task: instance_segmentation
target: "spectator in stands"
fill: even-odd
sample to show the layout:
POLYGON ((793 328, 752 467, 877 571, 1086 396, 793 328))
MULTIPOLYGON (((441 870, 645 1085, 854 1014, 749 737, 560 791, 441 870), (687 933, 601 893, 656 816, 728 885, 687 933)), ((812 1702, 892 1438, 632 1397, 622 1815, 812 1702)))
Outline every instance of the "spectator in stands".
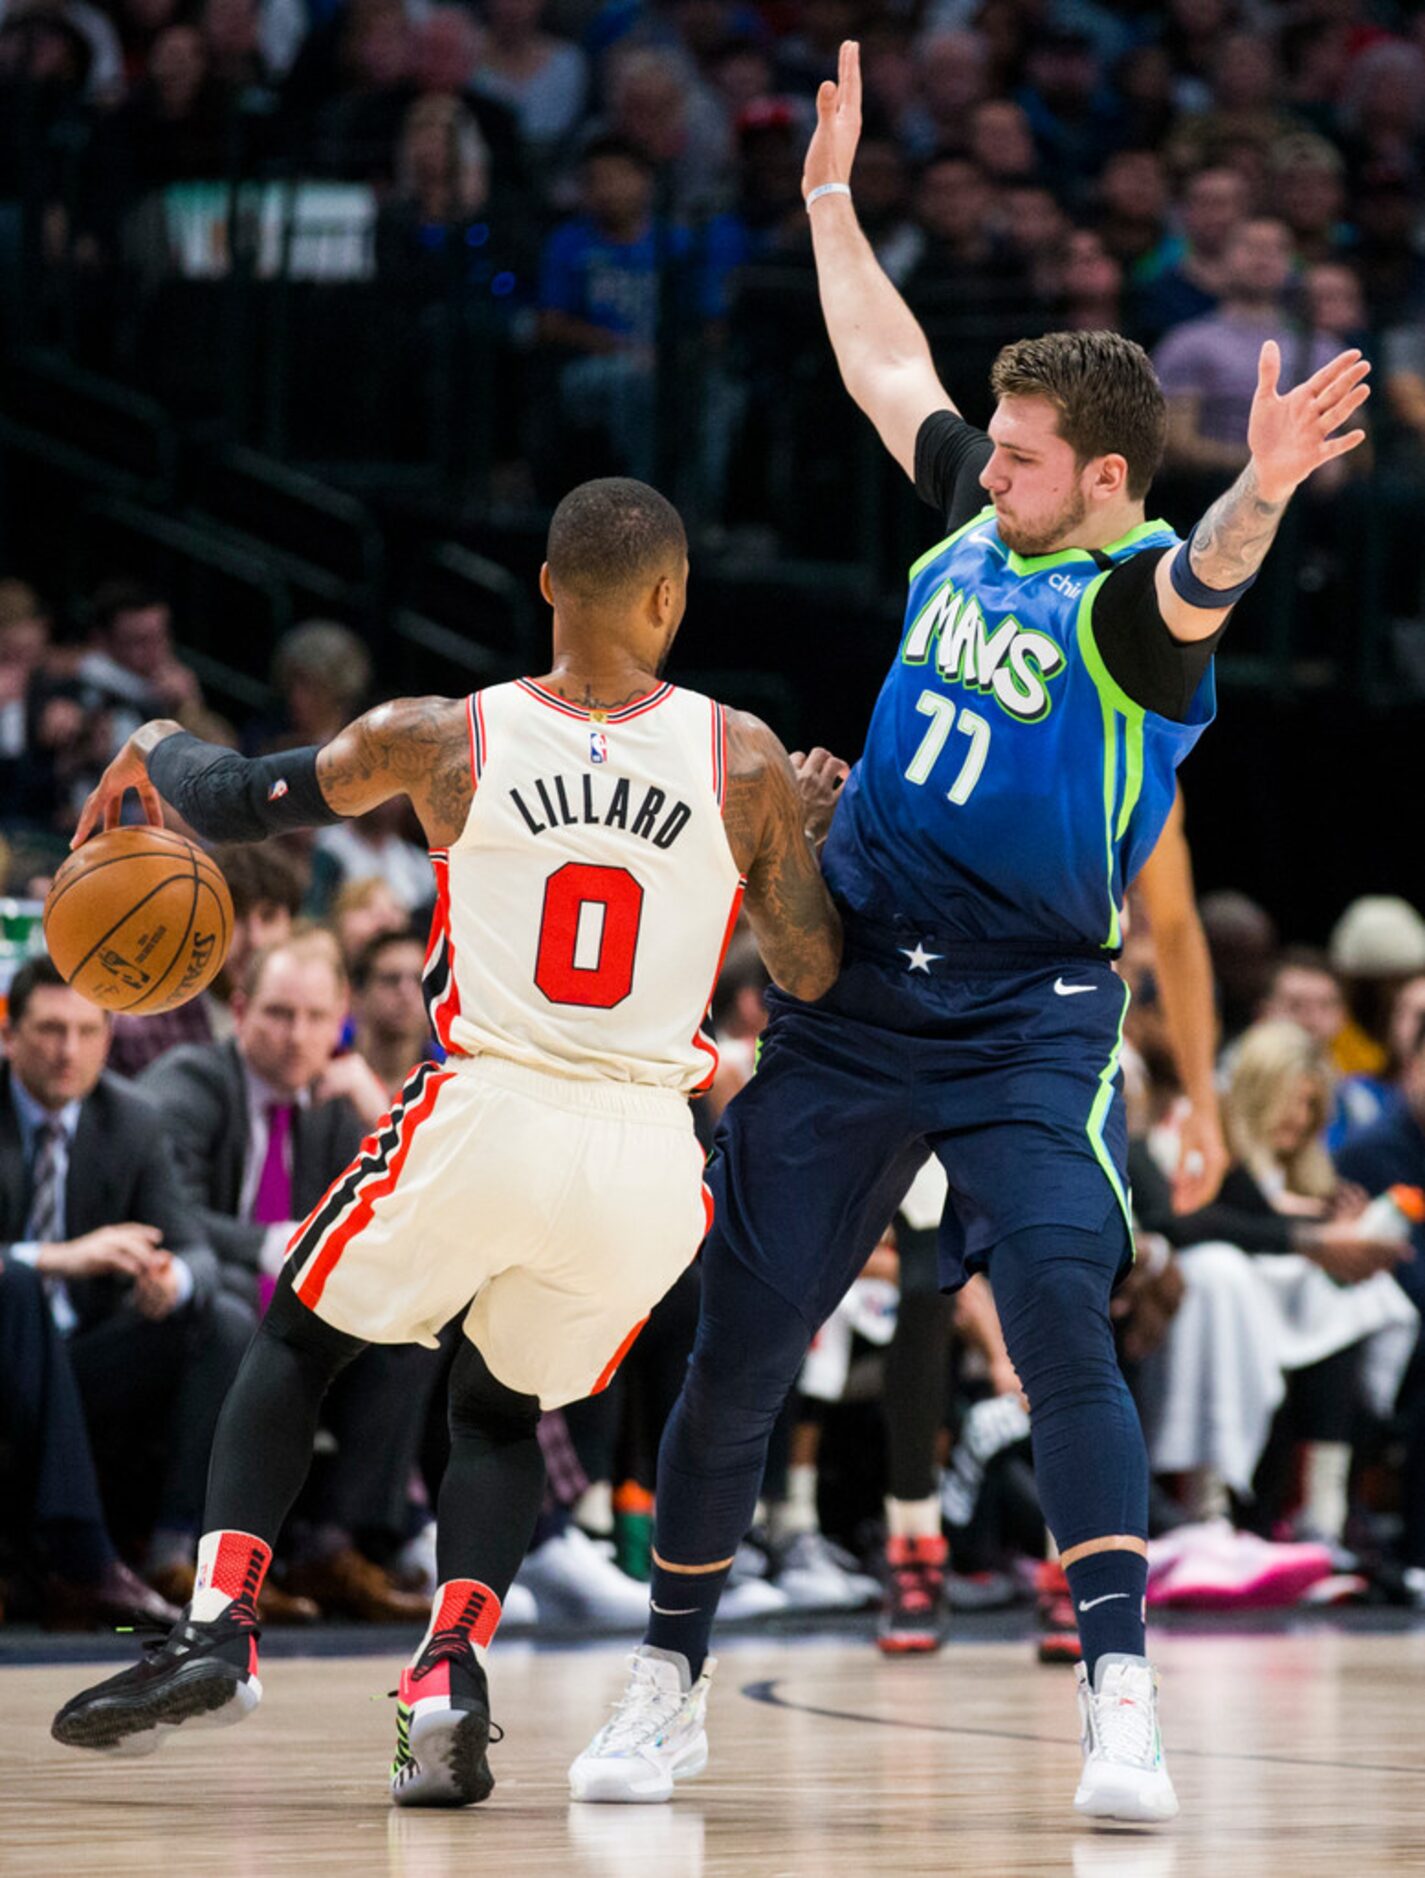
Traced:
POLYGON ((1123 150, 1110 158, 1101 173, 1098 188, 1099 215, 1097 229, 1108 251, 1118 259, 1127 276, 1135 280, 1151 280, 1167 266, 1176 245, 1168 227, 1169 193, 1167 176, 1161 159, 1151 150, 1123 150))
POLYGON ((139 724, 159 715, 179 719, 202 704, 201 688, 194 673, 178 659, 173 646, 171 606, 158 591, 127 581, 111 581, 97 589, 90 604, 91 630, 89 647, 76 669, 88 709, 106 711, 113 750, 117 750, 139 724))
POLYGON ((1244 222, 1233 235, 1226 257, 1226 286, 1218 312, 1175 328, 1159 345, 1154 360, 1168 402, 1169 428, 1166 464, 1169 468, 1224 483, 1239 473, 1247 461, 1247 421, 1257 382, 1261 346, 1268 337, 1282 343, 1281 387, 1286 392, 1333 358, 1337 346, 1327 335, 1315 333, 1290 341, 1285 299, 1292 272, 1291 237, 1283 221, 1259 216, 1244 222))
POLYGON ((1268 170, 1271 203, 1291 231, 1298 264, 1304 266, 1328 260, 1339 254, 1345 240, 1344 218, 1346 209, 1345 164, 1337 148, 1323 136, 1302 131, 1282 139, 1270 150, 1268 170))
MULTIPOLYGON (((952 30, 927 32, 916 44, 912 66, 916 92, 895 127, 910 156, 926 160, 938 154, 968 154, 973 113, 989 96, 989 49, 981 36, 974 31, 952 30)), ((873 66, 867 65, 868 96, 879 96, 873 66)))
POLYGON ((1223 1039, 1230 1043, 1257 1018, 1262 998, 1266 995, 1279 942, 1277 928, 1266 910, 1246 895, 1230 890, 1222 890, 1204 895, 1199 904, 1199 916, 1208 939, 1219 997, 1223 1039))
POLYGON ((1082 197, 1090 178, 1098 176, 1122 139, 1121 105, 1104 83, 1100 61, 1092 40, 1081 29, 1051 26, 1034 34, 1025 64, 1026 83, 1017 96, 1027 115, 1041 160, 1063 190, 1073 197, 1082 197))
POLYGON ((230 87, 235 94, 246 94, 252 105, 261 101, 254 94, 267 93, 271 102, 276 102, 271 90, 273 78, 264 49, 260 0, 204 0, 200 21, 211 74, 220 83, 230 87))
POLYGON ((102 119, 88 158, 98 201, 94 217, 113 237, 120 217, 147 197, 177 182, 223 178, 228 166, 233 93, 211 70, 208 45, 198 26, 177 19, 154 38, 143 81, 106 122, 102 119))
POLYGON ((923 304, 927 295, 936 294, 960 311, 980 305, 1013 304, 1026 298, 1030 287, 1017 258, 996 236, 1000 205, 997 190, 979 167, 963 157, 932 158, 923 168, 914 194, 913 213, 923 241, 922 250, 906 281, 907 294, 915 305, 923 304))
POLYGON ((471 8, 440 0, 420 12, 412 11, 414 38, 412 80, 415 93, 455 96, 472 112, 490 155, 492 189, 498 197, 508 192, 517 196, 524 182, 524 164, 519 119, 515 108, 481 88, 478 82, 484 58, 485 36, 471 8))
POLYGON ((659 254, 675 259, 688 253, 685 232, 654 221, 654 170, 641 148, 611 137, 588 146, 581 163, 583 214, 557 228, 544 247, 540 288, 540 336, 545 344, 563 350, 568 360, 559 373, 561 405, 568 419, 587 431, 602 432, 621 472, 647 479, 653 462, 653 354, 659 319, 659 254))
POLYGON ((231 1004, 234 988, 243 981, 249 959, 260 950, 286 940, 305 893, 306 872, 285 845, 271 840, 262 843, 219 845, 213 854, 228 884, 234 907, 233 933, 223 968, 208 991, 171 1011, 138 1016, 120 1014, 113 1019, 109 1066, 115 1073, 132 1079, 170 1050, 182 1044, 204 1044, 232 1036, 234 1025, 231 1004))
MULTIPOLYGON (((403 123, 394 191, 380 205, 376 236, 377 275, 417 306, 454 303, 459 313, 503 322, 530 289, 525 262, 526 245, 512 239, 505 216, 492 200, 489 152, 470 107, 456 97, 425 93, 410 105, 403 123)), ((423 348, 429 345, 424 327, 418 335, 423 348)))
POLYGON ((484 11, 487 33, 483 59, 473 81, 476 91, 515 110, 523 139, 537 151, 548 151, 560 145, 572 132, 583 109, 588 88, 588 64, 582 51, 567 39, 557 38, 543 29, 546 0, 488 0, 484 11))
POLYGON ((1241 173, 1222 165, 1199 170, 1185 184, 1178 210, 1184 246, 1177 260, 1140 285, 1134 299, 1134 327, 1147 345, 1153 345, 1168 329, 1216 312, 1227 280, 1226 254, 1231 241, 1247 212, 1250 194, 1241 173))
POLYGON ((1305 1031, 1328 1056, 1349 1018, 1342 984, 1327 954, 1311 948, 1295 947, 1283 951, 1273 967, 1260 1008, 1260 1019, 1293 1023, 1305 1031))
POLYGON ((345 11, 339 55, 343 89, 317 112, 314 127, 316 161, 325 173, 342 179, 381 185, 389 183, 402 120, 415 93, 416 43, 413 27, 400 0, 363 0, 345 11))
MULTIPOLYGON (((250 959, 243 988, 233 1002, 238 1026, 231 1042, 178 1048, 147 1069, 139 1084, 160 1108, 178 1180, 223 1263, 224 1285, 250 1301, 267 1300, 297 1223, 311 1211, 356 1154, 368 1126, 345 1093, 325 1094, 337 1081, 372 1072, 356 1057, 332 1063, 346 1010, 347 981, 330 934, 303 933, 250 959)), ((394 1548, 404 1535, 406 1485, 415 1459, 439 1356, 418 1346, 374 1346, 343 1372, 328 1401, 339 1448, 326 1489, 314 1488, 303 1530, 294 1534, 294 1561, 287 1588, 337 1612, 372 1621, 414 1621, 426 1610, 422 1600, 403 1592, 356 1546, 358 1532, 370 1549, 394 1548)), ((384 1108, 386 1095, 375 1085, 375 1100, 384 1108)))
MULTIPOLYGON (((1164 1179, 1140 1146, 1130 1159, 1136 1210, 1142 1224, 1181 1249, 1186 1291, 1168 1340, 1165 1418, 1152 1443, 1154 1465, 1164 1471, 1207 1469, 1243 1496, 1255 1487, 1262 1500, 1260 1517, 1269 1522, 1286 1492, 1295 1443, 1305 1446, 1303 1526, 1314 1535, 1339 1540, 1344 1527, 1353 1424, 1360 1399, 1357 1358, 1363 1341, 1384 1331, 1413 1331, 1416 1314, 1390 1277, 1409 1250, 1360 1221, 1365 1196, 1341 1186, 1322 1139, 1330 1098, 1330 1069, 1321 1046, 1297 1025, 1269 1019, 1246 1032, 1235 1059, 1223 1112, 1234 1160, 1215 1202, 1191 1214, 1174 1214, 1164 1179), (1285 1393, 1285 1408, 1267 1452, 1268 1432, 1285 1393)), ((1410 1352, 1396 1335, 1395 1383, 1410 1352)))
POLYGON ((265 750, 328 742, 362 710, 371 684, 371 658, 361 639, 348 628, 327 620, 308 620, 281 636, 273 663, 273 684, 282 701, 284 722, 279 730, 264 743, 265 750))
POLYGON ((1396 996, 1405 981, 1425 971, 1425 920, 1410 903, 1396 896, 1368 895, 1350 903, 1332 930, 1329 947, 1331 963, 1343 981, 1350 1017, 1333 1046, 1333 1060, 1339 1074, 1380 1074, 1386 1066, 1386 1033, 1396 996))
POLYGON ((177 1184, 150 1103, 105 1073, 110 1020, 68 987, 48 958, 23 965, 10 986, 5 1068, 0 1073, 0 1186, 5 1261, 29 1265, 45 1279, 49 1307, 78 1386, 106 1504, 146 1541, 148 1578, 172 1604, 184 1602, 191 1579, 211 1439, 220 1407, 256 1322, 255 1313, 219 1288, 217 1261, 177 1184), (157 1514, 133 1485, 158 1476, 157 1514))
POLYGON ((970 157, 995 185, 1006 186, 1039 180, 1039 161, 1027 115, 1021 106, 1007 100, 990 98, 975 108, 970 119, 970 157))
POLYGON ((428 849, 411 839, 411 820, 408 805, 399 798, 361 816, 320 831, 314 844, 311 883, 308 895, 308 910, 319 916, 326 913, 343 887, 365 880, 383 879, 407 917, 427 911, 434 901, 434 886, 428 849))
POLYGON ((1266 35, 1249 31, 1231 31, 1217 39, 1211 55, 1211 109, 1186 113, 1171 130, 1168 151, 1170 166, 1180 172, 1239 157, 1245 149, 1264 162, 1266 154, 1279 139, 1302 128, 1279 103, 1279 75, 1273 43, 1266 35))
POLYGON ((1388 329, 1402 323, 1418 324, 1425 307, 1425 258, 1415 241, 1418 187, 1412 172, 1400 165, 1374 164, 1365 169, 1353 193, 1352 208, 1357 237, 1351 255, 1377 326, 1388 329))
POLYGON ((1308 322, 1315 332, 1327 335, 1338 349, 1354 346, 1366 351, 1371 343, 1368 320, 1358 276, 1350 264, 1341 260, 1323 260, 1310 265, 1306 270, 1303 282, 1308 322))
POLYGON ((858 220, 880 263, 893 281, 902 283, 922 246, 910 214, 910 183, 905 159, 898 145, 890 138, 863 137, 858 147, 856 160, 858 220))
POLYGON ((607 77, 608 115, 594 127, 590 148, 614 138, 638 153, 656 181, 659 200, 679 214, 721 205, 727 195, 732 149, 729 128, 711 92, 691 76, 678 54, 652 47, 634 47, 613 55, 607 77))
POLYGON ((1339 1150, 1382 1119, 1395 1116, 1406 1104, 1402 1083, 1415 1054, 1417 1040, 1425 1023, 1425 973, 1403 981, 1393 1003, 1387 1034, 1387 1061, 1379 1074, 1360 1073, 1345 1077, 1337 1087, 1337 1108, 1328 1137, 1328 1147, 1339 1160, 1339 1150))
POLYGON ((20 767, 28 746, 27 703, 31 682, 44 660, 50 644, 50 621, 38 594, 21 580, 0 579, 0 800, 6 805, 0 811, 0 820, 8 821, 16 816, 20 805, 20 767))
POLYGON ((1099 230, 1072 229, 1066 238, 1059 283, 1061 304, 1055 321, 1065 329, 1090 331, 1121 330, 1123 323, 1123 266, 1116 256, 1109 251, 1099 230))
POLYGON ((367 943, 379 935, 409 931, 410 919, 383 878, 378 876, 350 883, 340 889, 332 903, 328 924, 335 934, 348 972, 353 970, 357 959, 367 943))
POLYGON ((389 1096, 395 1096, 415 1065, 430 1054, 431 1030, 422 995, 425 943, 412 932, 379 933, 363 947, 352 970, 352 1007, 355 1051, 367 1062, 389 1096))
POLYGON ((1338 105, 1338 120, 1345 137, 1349 160, 1356 175, 1363 175, 1377 165, 1388 166, 1409 180, 1417 191, 1425 171, 1425 49, 1401 40, 1386 38, 1364 48, 1351 63, 1338 105))
POLYGON ((1041 184, 1019 184, 1005 188, 1000 195, 1001 220, 999 232, 1008 252, 1013 255, 1026 275, 1035 298, 1046 305, 1056 301, 1062 290, 1062 264, 1070 223, 1051 189, 1041 184))

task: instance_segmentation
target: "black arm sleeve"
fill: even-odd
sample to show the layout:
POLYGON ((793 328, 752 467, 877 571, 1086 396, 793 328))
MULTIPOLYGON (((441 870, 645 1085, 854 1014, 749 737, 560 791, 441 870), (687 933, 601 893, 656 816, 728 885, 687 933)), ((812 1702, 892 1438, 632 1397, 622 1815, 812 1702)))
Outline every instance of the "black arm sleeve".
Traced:
POLYGON ((162 795, 204 839, 216 842, 261 840, 269 835, 336 823, 342 819, 324 800, 316 775, 317 747, 311 746, 251 760, 185 733, 176 733, 157 744, 148 760, 149 777, 162 795))
POLYGON ((1092 626, 1096 645, 1112 678, 1135 704, 1175 722, 1184 719, 1226 626, 1207 638, 1189 642, 1176 639, 1161 616, 1154 581, 1157 565, 1170 548, 1145 550, 1115 564, 1093 599, 1092 626))
POLYGON ((915 488, 921 499, 943 515, 948 532, 954 532, 986 506, 989 500, 977 479, 994 450, 986 433, 973 426, 953 411, 943 410, 928 415, 917 434, 915 452, 915 488))

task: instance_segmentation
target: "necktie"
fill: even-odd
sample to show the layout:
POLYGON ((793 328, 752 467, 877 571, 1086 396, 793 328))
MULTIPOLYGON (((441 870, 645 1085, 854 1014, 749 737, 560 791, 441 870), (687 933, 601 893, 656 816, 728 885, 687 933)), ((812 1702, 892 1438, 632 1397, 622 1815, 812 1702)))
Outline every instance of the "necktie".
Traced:
POLYGON ((43 1243, 54 1243, 62 1240, 63 1196, 61 1180, 61 1146, 65 1138, 63 1126, 56 1120, 43 1122, 37 1132, 37 1143, 33 1171, 32 1195, 25 1235, 28 1240, 43 1243))
POLYGON ((267 1106, 268 1135, 266 1150, 252 1207, 252 1221, 267 1224, 289 1221, 293 1216, 292 1179, 286 1152, 291 1126, 294 1104, 274 1104, 267 1106))

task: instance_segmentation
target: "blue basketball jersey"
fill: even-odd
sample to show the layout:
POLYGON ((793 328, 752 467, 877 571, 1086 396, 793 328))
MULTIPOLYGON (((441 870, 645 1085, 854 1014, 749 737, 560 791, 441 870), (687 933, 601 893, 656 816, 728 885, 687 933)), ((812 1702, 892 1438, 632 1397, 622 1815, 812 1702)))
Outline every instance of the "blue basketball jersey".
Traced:
POLYGON ((1216 713, 1210 665, 1181 723, 1134 704, 1109 674, 1093 637, 1090 609, 1112 562, 1179 540, 1165 522, 1149 520, 1099 554, 1077 548, 1027 559, 1005 548, 989 506, 913 565, 901 650, 878 699, 863 755, 844 786, 823 853, 823 872, 835 895, 861 914, 954 939, 1118 947, 1124 890, 1153 849, 1173 803, 1176 769, 1216 713))

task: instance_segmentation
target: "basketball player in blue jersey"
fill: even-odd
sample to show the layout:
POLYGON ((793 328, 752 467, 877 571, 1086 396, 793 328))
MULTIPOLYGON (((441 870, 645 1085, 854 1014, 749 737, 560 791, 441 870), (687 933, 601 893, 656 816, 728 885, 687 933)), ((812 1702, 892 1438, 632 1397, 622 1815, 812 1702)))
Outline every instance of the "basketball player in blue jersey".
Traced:
POLYGON ((688 1375, 660 1451, 650 1625, 617 1713, 570 1769, 576 1799, 659 1800, 705 1763, 709 1636, 718 1595, 753 1512, 769 1433, 812 1334, 845 1291, 928 1151, 943 1161, 951 1193, 940 1253, 944 1286, 988 1270, 1012 1361, 1029 1398, 1037 1482, 1073 1595, 1084 1651, 1078 1674, 1085 1766, 1074 1804, 1088 1817, 1157 1822, 1178 1811, 1160 1749, 1154 1675, 1145 1655, 1147 1461, 1137 1416, 1114 1355, 1108 1299, 1131 1259, 1118 1062, 1127 988, 1114 972, 1124 888, 1152 849, 1173 801, 1175 769, 1215 714, 1211 658, 1231 606, 1256 577, 1294 488, 1364 437, 1342 426, 1367 398, 1367 363, 1350 350, 1283 396, 1278 346, 1264 345, 1243 473, 1183 542, 1144 511, 1166 432, 1164 399, 1144 352, 1112 332, 1053 334, 1007 346, 992 371, 997 404, 987 435, 963 422, 940 382, 923 333, 878 264, 857 222, 849 180, 860 129, 859 53, 843 46, 838 83, 823 85, 804 178, 824 315, 845 385, 924 498, 943 513, 947 537, 913 566, 903 635, 858 763, 843 790, 821 858, 846 934, 840 980, 814 1004, 773 992, 759 1071, 723 1117, 711 1173, 716 1219, 704 1249, 702 1317, 688 1375))

